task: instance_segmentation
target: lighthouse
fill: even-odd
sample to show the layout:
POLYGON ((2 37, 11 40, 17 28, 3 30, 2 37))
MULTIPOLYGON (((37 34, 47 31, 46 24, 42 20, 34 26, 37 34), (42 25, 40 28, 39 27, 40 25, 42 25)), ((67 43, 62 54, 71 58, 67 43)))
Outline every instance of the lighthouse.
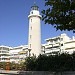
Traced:
POLYGON ((35 56, 33 55, 38 56, 40 53, 41 55, 41 25, 40 20, 41 22, 41 16, 39 11, 39 7, 35 4, 31 7, 31 9, 30 13, 28 17, 29 21, 29 31, 28 42, 29 56, 35 56))

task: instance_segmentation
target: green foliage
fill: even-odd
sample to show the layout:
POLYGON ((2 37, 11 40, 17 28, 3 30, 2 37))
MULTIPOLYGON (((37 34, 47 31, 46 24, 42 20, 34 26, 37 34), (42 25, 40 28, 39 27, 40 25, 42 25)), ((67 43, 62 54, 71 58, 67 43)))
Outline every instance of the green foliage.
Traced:
POLYGON ((27 70, 35 70, 35 68, 36 62, 35 64, 36 58, 34 57, 27 57, 25 61, 26 69, 27 70))
POLYGON ((61 71, 59 72, 66 71, 75 71, 75 53, 71 54, 72 55, 64 53, 63 54, 53 55, 48 56, 44 55, 40 55, 36 58, 32 57, 28 57, 25 62, 26 68, 26 70, 33 71, 54 71, 58 72, 61 71))
POLYGON ((6 63, 4 62, 0 62, 0 69, 4 69, 5 71, 6 67, 6 63))
MULTIPOLYGON (((9 62, 9 65, 8 65, 11 71, 12 70, 25 70, 25 64, 23 62, 19 64, 17 63, 11 62, 13 63, 9 62)), ((0 62, 0 69, 6 70, 7 62, 0 62)))
POLYGON ((42 11, 42 18, 43 16, 42 20, 46 21, 44 22, 50 24, 55 28, 56 28, 56 30, 60 29, 61 30, 66 30, 70 31, 71 29, 74 33, 75 31, 75 0, 45 0, 45 6, 48 8, 42 11))
POLYGON ((25 70, 25 66, 23 62, 19 63, 20 64, 12 62, 11 64, 10 62, 10 70, 25 70))
POLYGON ((19 65, 19 70, 26 70, 26 65, 24 65, 24 62, 21 62, 19 65))
POLYGON ((38 59, 37 57, 35 64, 36 62, 36 70, 41 71, 48 71, 49 67, 48 69, 49 59, 47 56, 43 55, 39 55, 38 59))

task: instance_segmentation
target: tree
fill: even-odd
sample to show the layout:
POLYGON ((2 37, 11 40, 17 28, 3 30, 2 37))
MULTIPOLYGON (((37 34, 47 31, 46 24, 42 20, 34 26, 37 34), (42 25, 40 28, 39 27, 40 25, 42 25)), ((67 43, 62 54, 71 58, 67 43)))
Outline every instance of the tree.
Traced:
POLYGON ((35 64, 36 58, 34 57, 27 57, 24 64, 26 65, 25 68, 26 66, 26 70, 30 71, 34 71, 35 69, 36 62, 35 64))
POLYGON ((39 55, 37 59, 36 57, 36 63, 35 61, 36 65, 36 66, 35 70, 38 71, 48 71, 49 69, 49 63, 50 65, 48 56, 44 55, 39 55))
POLYGON ((4 69, 5 71, 6 67, 6 62, 0 62, 0 69, 4 69))
POLYGON ((42 11, 42 19, 45 23, 46 25, 46 23, 50 24, 55 28, 57 29, 55 30, 62 30, 60 31, 65 30, 71 31, 71 29, 74 33, 75 31, 75 0, 45 0, 45 6, 48 8, 42 11))
POLYGON ((64 71, 75 71, 75 52, 72 54, 63 53, 61 54, 52 55, 46 56, 48 55, 39 55, 37 58, 31 57, 26 58, 26 60, 24 64, 26 65, 25 68, 26 66, 26 70, 31 71, 52 71, 58 73, 56 72, 61 72, 62 73, 64 71))
POLYGON ((73 52, 72 56, 71 54, 72 58, 72 63, 71 68, 72 66, 72 71, 75 71, 75 52, 73 52))
POLYGON ((11 64, 10 62, 10 70, 18 70, 19 68, 19 64, 17 63, 12 62, 11 64))

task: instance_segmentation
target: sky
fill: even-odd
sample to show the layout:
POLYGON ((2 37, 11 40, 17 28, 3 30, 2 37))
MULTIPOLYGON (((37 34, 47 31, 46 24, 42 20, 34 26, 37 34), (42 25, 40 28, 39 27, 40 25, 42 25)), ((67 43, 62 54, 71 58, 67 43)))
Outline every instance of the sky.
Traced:
MULTIPOLYGON (((30 14, 31 6, 34 4, 34 0, 0 0, 0 45, 11 46, 13 47, 23 45, 27 45, 28 43, 28 30, 29 24, 28 20, 29 22, 28 18, 29 12, 30 14)), ((75 34, 71 31, 59 31, 61 30, 55 31, 57 30, 50 25, 46 24, 45 25, 43 21, 41 21, 41 40, 42 44, 46 43, 45 39, 50 38, 57 36, 58 36, 63 33, 65 33, 71 38, 73 36, 75 36, 75 34)), ((38 5, 41 16, 42 15, 41 12, 44 8, 45 10, 45 0, 35 0, 36 4, 37 5, 38 5)))

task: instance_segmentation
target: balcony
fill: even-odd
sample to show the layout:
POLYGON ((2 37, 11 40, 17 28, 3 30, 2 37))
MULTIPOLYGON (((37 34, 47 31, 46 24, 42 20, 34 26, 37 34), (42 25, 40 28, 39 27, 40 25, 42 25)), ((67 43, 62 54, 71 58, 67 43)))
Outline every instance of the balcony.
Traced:
POLYGON ((9 58, 9 56, 1 56, 0 58, 9 58))
POLYGON ((49 53, 61 51, 59 50, 61 49, 55 48, 51 49, 47 49, 46 48, 45 53, 49 53))
POLYGON ((0 60, 0 62, 10 62, 10 60, 0 60))
POLYGON ((0 55, 9 55, 9 53, 0 53, 0 55))
POLYGON ((45 48, 51 48, 52 46, 52 44, 47 44, 46 43, 45 48))

